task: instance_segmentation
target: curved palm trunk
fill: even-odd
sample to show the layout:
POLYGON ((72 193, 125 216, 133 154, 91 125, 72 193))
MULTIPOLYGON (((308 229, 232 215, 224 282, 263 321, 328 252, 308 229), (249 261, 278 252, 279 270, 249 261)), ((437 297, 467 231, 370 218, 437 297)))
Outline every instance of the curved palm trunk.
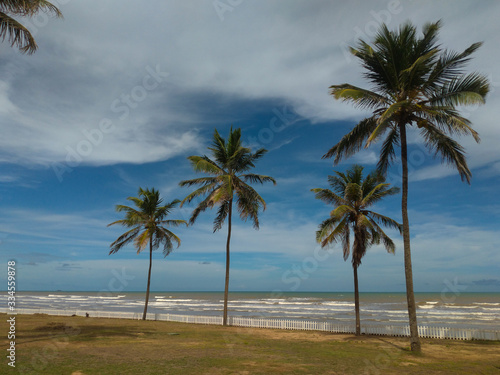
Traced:
POLYGON ((404 123, 400 125, 401 149, 402 169, 402 212, 403 230, 404 252, 404 262, 406 282, 406 292, 408 309, 410 332, 410 343, 412 351, 421 351, 421 346, 418 331, 416 309, 413 287, 412 265, 411 261, 410 238, 410 232, 407 206, 408 196, 408 176, 406 126, 404 123))
POLYGON ((354 284, 355 304, 356 324, 356 336, 357 336, 361 335, 360 320, 360 315, 359 296, 358 281, 357 270, 358 266, 357 265, 353 265, 354 277, 354 284))
POLYGON ((229 203, 228 224, 228 233, 226 247, 226 264, 225 283, 224 300, 223 321, 223 325, 226 326, 228 317, 227 316, 228 294, 229 281, 230 259, 230 243, 232 224, 232 198, 229 203))
POLYGON ((149 298, 150 290, 151 271, 152 267, 152 236, 150 239, 150 256, 148 276, 147 287, 146 295, 145 306, 142 320, 146 320, 147 310, 149 298))

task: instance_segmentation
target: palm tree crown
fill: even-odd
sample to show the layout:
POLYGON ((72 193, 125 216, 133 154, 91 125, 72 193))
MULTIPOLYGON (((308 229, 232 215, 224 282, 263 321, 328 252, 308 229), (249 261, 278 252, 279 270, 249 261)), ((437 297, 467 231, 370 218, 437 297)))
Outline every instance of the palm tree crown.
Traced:
POLYGON ((352 251, 352 266, 360 266, 362 258, 370 246, 382 242, 389 253, 394 253, 395 246, 392 240, 385 234, 379 224, 401 230, 401 226, 394 220, 368 209, 377 202, 387 196, 397 194, 400 189, 395 187, 389 188, 389 184, 385 180, 376 170, 363 179, 363 166, 356 165, 344 173, 336 172, 336 176, 329 176, 328 180, 332 190, 320 188, 312 189, 317 198, 328 204, 332 204, 336 207, 330 212, 330 217, 321 223, 315 237, 323 248, 333 243, 341 242, 343 247, 343 256, 346 261, 350 254, 350 233, 354 233, 354 241, 352 251))
POLYGON ((31 54, 36 51, 37 45, 30 31, 18 21, 14 17, 18 16, 23 17, 31 17, 42 11, 53 14, 58 17, 62 17, 62 14, 57 7, 48 1, 44 0, 2 0, 0 3, 0 37, 3 41, 8 36, 8 41, 12 46, 17 46, 21 52, 31 54))
POLYGON ((360 60, 365 71, 364 75, 373 86, 373 91, 346 84, 330 86, 331 94, 337 99, 352 102, 360 108, 372 110, 374 114, 358 123, 355 128, 325 154, 325 158, 334 157, 334 163, 359 151, 362 146, 367 146, 385 136, 378 164, 379 170, 385 173, 390 165, 395 159, 395 146, 400 146, 401 126, 413 125, 417 127, 428 149, 456 167, 463 180, 470 182, 471 173, 467 165, 463 147, 450 137, 454 135, 471 135, 479 143, 479 135, 471 126, 470 121, 458 113, 456 106, 482 104, 489 89, 487 77, 477 73, 465 74, 462 69, 482 43, 475 43, 460 53, 452 51, 443 50, 437 42, 438 32, 442 23, 438 22, 425 25, 423 35, 419 37, 414 26, 408 23, 401 26, 398 31, 391 31, 383 24, 372 45, 361 40, 357 48, 351 48, 351 53, 360 60))
POLYGON ((241 139, 241 129, 231 129, 227 142, 215 129, 212 146, 208 148, 212 154, 212 158, 205 156, 192 156, 188 157, 194 170, 208 174, 209 176, 190 180, 182 181, 179 186, 187 186, 200 185, 202 186, 187 196, 181 203, 190 202, 195 198, 202 196, 206 196, 204 200, 198 204, 190 219, 190 224, 194 223, 200 213, 217 205, 219 206, 217 215, 214 221, 214 232, 221 228, 230 210, 230 205, 235 197, 238 211, 242 220, 251 219, 255 228, 259 228, 258 212, 261 208, 265 211, 266 205, 264 200, 248 183, 258 182, 259 183, 270 182, 277 183, 272 177, 248 173, 249 170, 255 167, 254 163, 268 151, 262 148, 252 154, 251 149, 242 146, 241 139))
POLYGON ((109 224, 108 226, 119 224, 127 227, 132 228, 121 236, 111 244, 111 249, 109 254, 113 254, 117 252, 124 246, 133 241, 138 253, 145 249, 151 240, 153 250, 158 249, 163 243, 163 253, 166 257, 174 248, 173 243, 175 242, 179 247, 181 242, 180 238, 165 227, 170 226, 178 226, 182 224, 188 224, 183 220, 165 220, 166 216, 181 202, 177 199, 163 206, 163 199, 160 198, 159 191, 154 189, 149 190, 140 188, 138 192, 139 197, 128 197, 127 200, 131 201, 135 204, 136 208, 123 205, 116 205, 116 211, 120 212, 125 211, 125 219, 119 220, 109 224))

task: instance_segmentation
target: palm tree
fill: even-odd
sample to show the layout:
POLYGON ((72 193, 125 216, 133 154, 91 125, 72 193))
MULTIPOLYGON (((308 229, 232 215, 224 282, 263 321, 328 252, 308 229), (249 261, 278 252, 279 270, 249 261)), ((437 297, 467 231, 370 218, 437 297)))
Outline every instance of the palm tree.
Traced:
POLYGON ((37 45, 31 32, 13 17, 31 17, 42 11, 53 14, 57 17, 62 17, 62 14, 58 8, 48 1, 42 0, 2 0, 0 3, 0 37, 3 41, 7 37, 10 44, 19 48, 20 52, 31 54, 36 51, 37 45))
POLYGON ((216 129, 213 138, 212 147, 207 148, 211 151, 211 159, 207 156, 192 156, 188 157, 194 170, 208 174, 209 176, 180 182, 180 186, 202 185, 198 189, 191 193, 182 201, 181 206, 186 202, 190 202, 197 197, 205 196, 204 200, 199 203, 192 213, 189 223, 193 224, 200 213, 208 209, 218 205, 217 215, 214 220, 213 232, 220 230, 226 218, 228 218, 228 232, 226 246, 226 265, 223 320, 223 325, 227 325, 227 311, 230 263, 230 246, 233 202, 236 206, 241 219, 245 221, 249 218, 253 221, 254 229, 259 229, 258 213, 261 208, 265 211, 266 205, 264 200, 248 183, 277 182, 271 177, 246 172, 255 167, 254 163, 268 151, 262 148, 253 153, 250 148, 242 147, 241 134, 241 129, 233 130, 231 126, 227 141, 219 135, 216 129))
POLYGON ((152 251, 158 249, 163 243, 163 253, 165 257, 173 250, 173 241, 180 247, 181 239, 165 227, 176 227, 182 224, 188 224, 183 220, 167 220, 166 218, 180 201, 176 199, 166 205, 162 205, 163 201, 160 197, 159 191, 154 189, 145 189, 139 188, 138 197, 128 197, 127 200, 131 201, 135 204, 136 208, 123 205, 116 205, 116 212, 125 212, 125 219, 118 220, 108 225, 120 224, 131 229, 126 232, 110 245, 110 255, 116 253, 123 247, 133 241, 134 246, 137 248, 137 254, 144 250, 149 243, 149 265, 147 287, 145 305, 143 316, 144 321, 146 318, 150 289, 152 262, 152 251))
POLYGON ((320 188, 310 189, 315 193, 315 197, 328 204, 333 204, 335 208, 330 212, 330 217, 321 223, 316 234, 316 238, 323 248, 338 242, 342 243, 344 260, 347 260, 350 254, 350 244, 351 230, 354 235, 354 240, 352 250, 352 263, 354 275, 355 308, 356 320, 356 335, 361 335, 360 321, 358 279, 357 270, 368 248, 374 244, 380 244, 381 239, 387 251, 391 253, 395 252, 395 246, 392 240, 384 233, 379 224, 400 230, 402 226, 392 219, 369 210, 371 206, 385 197, 399 193, 399 188, 389 188, 389 184, 385 183, 385 179, 378 171, 374 171, 363 179, 363 166, 355 165, 344 173, 335 171, 336 176, 328 176, 328 180, 332 190, 320 188))
POLYGON ((409 23, 404 24, 396 31, 391 31, 383 24, 371 45, 361 39, 357 48, 351 48, 351 53, 358 58, 366 71, 364 75, 373 86, 372 91, 347 84, 330 86, 331 94, 336 99, 353 102, 358 107, 371 110, 372 115, 362 120, 322 157, 327 158, 334 157, 335 164, 359 151, 363 145, 367 147, 384 137, 377 168, 384 174, 396 158, 395 147, 400 146, 402 170, 402 211, 406 288, 409 317, 411 350, 420 351, 421 347, 418 332, 412 273, 409 222, 407 209, 408 185, 407 127, 416 127, 428 149, 456 168, 462 179, 470 183, 471 173, 467 165, 463 147, 450 136, 457 135, 470 135, 479 143, 479 135, 472 129, 470 121, 459 114, 457 107, 483 103, 490 87, 486 77, 477 73, 465 74, 462 69, 482 43, 475 43, 460 53, 443 49, 437 42, 438 32, 441 25, 440 21, 424 25, 422 36, 417 35, 416 27, 409 23))

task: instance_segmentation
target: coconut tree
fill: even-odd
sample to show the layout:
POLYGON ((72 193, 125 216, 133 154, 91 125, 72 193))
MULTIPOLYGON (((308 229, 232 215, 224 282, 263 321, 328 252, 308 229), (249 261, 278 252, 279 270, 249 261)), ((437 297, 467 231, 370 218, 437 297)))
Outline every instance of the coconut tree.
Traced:
POLYGON ((378 171, 374 171, 363 179, 363 166, 355 165, 344 173, 336 171, 336 176, 328 176, 328 180, 332 190, 321 188, 312 189, 316 198, 334 206, 329 217, 320 224, 316 234, 316 238, 323 248, 341 241, 343 248, 343 256, 346 261, 351 253, 350 239, 352 233, 354 237, 352 249, 352 263, 354 278, 355 311, 356 319, 356 335, 361 335, 360 320, 359 295, 357 270, 368 248, 375 244, 382 242, 388 252, 395 253, 395 246, 393 242, 385 233, 379 224, 392 228, 397 228, 401 233, 401 225, 392 219, 368 209, 386 196, 397 194, 400 189, 395 187, 389 188, 390 184, 385 183, 385 179, 378 171))
POLYGON ((119 220, 109 224, 108 226, 119 224, 131 229, 126 232, 110 245, 111 250, 108 254, 113 254, 117 252, 126 245, 132 242, 137 249, 137 255, 149 245, 149 264, 146 297, 143 315, 143 320, 146 319, 150 288, 152 261, 152 252, 163 245, 163 254, 166 258, 174 248, 173 243, 175 242, 179 248, 181 242, 180 238, 166 227, 176 227, 182 224, 188 225, 185 220, 167 220, 166 218, 176 206, 181 202, 177 199, 163 206, 163 200, 160 196, 159 191, 152 188, 152 190, 139 188, 138 197, 129 197, 126 199, 134 203, 135 208, 123 205, 116 205, 116 212, 125 212, 125 219, 119 220))
POLYGON ((58 8, 48 1, 42 0, 2 0, 0 3, 0 37, 3 41, 7 38, 12 47, 16 46, 23 53, 33 54, 36 51, 37 45, 33 36, 28 29, 19 22, 15 17, 32 17, 41 11, 53 14, 57 17, 62 17, 62 14, 58 8))
POLYGON ((241 129, 232 130, 232 126, 227 140, 221 137, 216 128, 213 137, 212 146, 208 148, 211 154, 211 158, 207 156, 192 156, 187 157, 195 171, 208 174, 209 176, 188 180, 180 182, 180 186, 201 186, 191 193, 182 201, 181 205, 198 197, 205 197, 194 210, 188 223, 193 224, 200 213, 208 208, 219 207, 214 221, 213 231, 215 232, 221 229, 226 218, 228 219, 228 231, 226 245, 226 264, 223 321, 223 325, 227 325, 227 311, 230 263, 230 243, 231 237, 233 205, 237 207, 241 219, 245 221, 250 218, 255 229, 259 228, 258 214, 260 209, 265 210, 266 204, 264 200, 249 183, 261 183, 268 182, 277 183, 272 177, 247 172, 255 167, 254 163, 268 151, 262 148, 253 153, 250 148, 243 147, 241 137, 241 129))
POLYGON ((422 136, 423 142, 430 151, 457 169, 462 179, 470 183, 471 173, 467 165, 464 149, 452 136, 457 135, 470 135, 479 143, 479 136, 468 119, 460 115, 458 107, 483 103, 489 90, 488 79, 479 73, 465 73, 462 69, 482 43, 474 43, 462 52, 444 50, 438 43, 438 32, 442 24, 438 22, 425 24, 421 36, 410 22, 405 24, 395 31, 391 31, 383 24, 371 44, 362 40, 350 51, 361 63, 365 71, 364 76, 372 85, 372 89, 365 89, 349 84, 334 85, 330 87, 332 96, 336 99, 351 102, 357 107, 370 110, 372 114, 362 120, 334 146, 323 157, 334 158, 334 165, 363 148, 383 139, 378 166, 381 173, 386 173, 389 167, 396 159, 396 147, 400 148, 402 171, 402 211, 406 289, 409 316, 411 349, 415 351, 421 351, 417 322, 411 261, 409 221, 407 209, 408 195, 408 162, 407 129, 413 128, 422 136))

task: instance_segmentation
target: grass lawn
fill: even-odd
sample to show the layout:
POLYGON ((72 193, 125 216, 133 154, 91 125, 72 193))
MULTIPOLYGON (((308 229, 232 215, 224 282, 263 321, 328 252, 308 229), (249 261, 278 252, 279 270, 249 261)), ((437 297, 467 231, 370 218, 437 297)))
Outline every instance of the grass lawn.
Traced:
MULTIPOLYGON (((409 341, 403 338, 343 335, 308 331, 293 331, 198 325, 168 322, 76 317, 60 317, 35 314, 37 315, 16 315, 16 369, 7 365, 9 361, 3 354, 0 369, 0 374, 71 374, 75 375, 136 374, 166 374, 170 375, 205 374, 417 374, 500 374, 500 342, 482 341, 460 341, 423 339, 423 353, 418 355, 408 351, 409 341)), ((9 346, 7 338, 8 327, 6 314, 0 314, 1 348, 5 355, 9 346)))

